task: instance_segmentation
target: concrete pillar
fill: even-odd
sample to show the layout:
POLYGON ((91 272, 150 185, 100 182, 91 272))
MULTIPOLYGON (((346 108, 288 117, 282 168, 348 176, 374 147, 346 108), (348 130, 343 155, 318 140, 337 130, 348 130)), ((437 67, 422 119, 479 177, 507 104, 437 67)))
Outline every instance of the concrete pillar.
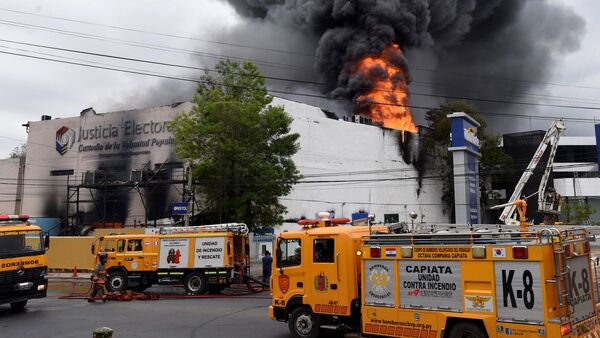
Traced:
POLYGON ((456 224, 478 224, 480 221, 479 198, 480 193, 479 188, 479 180, 478 165, 481 157, 477 135, 477 129, 480 125, 476 120, 463 112, 456 112, 447 116, 451 121, 451 146, 447 149, 452 152, 453 160, 454 184, 455 210, 456 224))

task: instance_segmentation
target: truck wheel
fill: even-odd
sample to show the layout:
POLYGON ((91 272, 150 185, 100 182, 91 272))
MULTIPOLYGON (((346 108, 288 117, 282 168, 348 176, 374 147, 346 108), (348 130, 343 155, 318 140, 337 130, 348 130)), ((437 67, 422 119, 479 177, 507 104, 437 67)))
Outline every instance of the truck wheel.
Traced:
POLYGON ((299 307, 290 312, 288 324, 291 335, 296 338, 318 338, 320 331, 320 325, 318 316, 313 313, 308 307, 299 307))
POLYGON ((121 292, 126 290, 127 288, 127 279, 126 274, 120 271, 116 271, 111 273, 110 273, 107 278, 106 285, 107 290, 113 292, 121 292))
POLYGON ((471 322, 458 322, 451 330, 448 338, 487 338, 487 334, 477 325, 471 322))
POLYGON ((184 280, 184 288, 188 294, 203 294, 206 290, 207 286, 205 277, 199 273, 189 273, 184 280))
POLYGON ((27 300, 17 302, 11 303, 10 302, 11 310, 14 312, 19 312, 23 311, 27 303, 27 300))

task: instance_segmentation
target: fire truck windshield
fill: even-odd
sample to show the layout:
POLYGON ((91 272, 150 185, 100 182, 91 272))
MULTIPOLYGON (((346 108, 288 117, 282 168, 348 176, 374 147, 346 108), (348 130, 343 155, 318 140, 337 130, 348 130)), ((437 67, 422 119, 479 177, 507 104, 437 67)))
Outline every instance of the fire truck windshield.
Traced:
POLYGON ((25 256, 44 252, 44 239, 41 231, 11 231, 7 232, 0 232, 0 258, 5 258, 25 256))

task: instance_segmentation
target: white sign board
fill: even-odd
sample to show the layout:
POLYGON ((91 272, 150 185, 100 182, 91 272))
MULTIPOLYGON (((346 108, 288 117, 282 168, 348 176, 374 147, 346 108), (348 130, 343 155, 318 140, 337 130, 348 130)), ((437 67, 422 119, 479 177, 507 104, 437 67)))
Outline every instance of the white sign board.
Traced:
POLYGON ((452 311, 461 311, 463 299, 462 291, 460 262, 452 261, 399 261, 399 276, 401 276, 399 285, 400 295, 400 306, 409 308, 414 307, 418 308, 441 309, 452 311))
POLYGON ((503 320, 536 323, 540 323, 544 321, 544 312, 542 308, 542 290, 541 286, 542 282, 539 262, 530 262, 516 261, 508 262, 501 261, 495 263, 496 297, 496 301, 498 320, 503 322, 503 320))
POLYGON ((194 267, 196 268, 219 267, 224 267, 224 262, 226 250, 225 243, 225 237, 205 237, 203 238, 196 238, 195 245, 194 267))
POLYGON ((588 256, 582 256, 569 259, 567 264, 569 268, 570 276, 570 283, 572 287, 573 299, 572 297, 573 307, 573 321, 576 323, 594 315, 594 308, 592 294, 592 274, 589 269, 590 268, 588 256))
POLYGON ((188 268, 189 238, 162 238, 160 241, 159 264, 158 268, 188 268))
POLYGON ((365 286, 365 304, 372 305, 395 307, 395 284, 394 261, 388 260, 364 260, 365 286))

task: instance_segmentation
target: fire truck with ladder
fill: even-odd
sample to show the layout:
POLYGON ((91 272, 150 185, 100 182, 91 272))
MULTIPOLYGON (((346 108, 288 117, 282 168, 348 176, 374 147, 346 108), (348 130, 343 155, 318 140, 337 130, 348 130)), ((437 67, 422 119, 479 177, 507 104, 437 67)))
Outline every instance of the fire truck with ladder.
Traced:
POLYGON ((46 251, 49 246, 49 236, 44 236, 39 226, 29 224, 28 215, 0 215, 0 304, 10 304, 13 311, 20 311, 25 307, 29 299, 41 298, 46 297, 48 281, 47 276, 48 268, 46 262, 46 251))
POLYGON ((106 287, 110 291, 124 291, 128 289, 143 291, 154 284, 183 285, 188 294, 201 294, 207 291, 215 293, 230 285, 234 277, 242 276, 248 272, 249 260, 248 226, 241 223, 229 223, 199 226, 163 227, 156 234, 122 235, 111 235, 100 237, 92 245, 91 250, 97 261, 99 252, 107 253, 107 262, 105 266, 107 273, 106 287))
POLYGON ((271 319, 287 322, 292 337, 316 337, 327 329, 345 332, 347 337, 373 336, 422 338, 549 337, 600 337, 600 329, 597 304, 599 291, 595 276, 597 267, 590 254, 590 241, 586 229, 567 228, 563 229, 531 227, 522 231, 518 227, 503 225, 452 227, 432 226, 427 229, 408 233, 392 233, 382 226, 342 226, 348 219, 328 219, 326 214, 319 220, 303 220, 301 229, 281 233, 277 238, 271 285, 273 299, 268 311, 271 319))

